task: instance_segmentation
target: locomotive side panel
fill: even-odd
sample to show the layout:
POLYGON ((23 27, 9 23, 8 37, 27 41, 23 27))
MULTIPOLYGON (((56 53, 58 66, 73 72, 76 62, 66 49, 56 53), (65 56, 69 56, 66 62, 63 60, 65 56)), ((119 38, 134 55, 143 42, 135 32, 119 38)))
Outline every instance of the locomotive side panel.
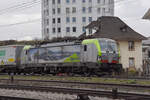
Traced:
POLYGON ((82 53, 80 54, 82 54, 81 59, 82 62, 97 62, 97 58, 98 54, 97 52, 98 52, 96 47, 94 43, 92 44, 88 44, 82 45, 82 50, 81 48, 82 53))
POLYGON ((1 46, 0 49, 0 65, 15 65, 15 66, 19 64, 20 64, 20 56, 23 46, 1 46))
POLYGON ((66 58, 65 58, 64 62, 80 62, 81 52, 81 45, 74 45, 70 46, 64 46, 63 49, 64 50, 63 53, 64 54, 66 58))
POLYGON ((60 63, 75 62, 80 62, 80 45, 66 45, 62 46, 52 46, 44 47, 36 48, 32 48, 28 50, 27 59, 28 57, 28 63, 33 63, 31 64, 36 63, 60 63))
POLYGON ((8 46, 3 46, 1 47, 0 48, 0 65, 16 65, 16 61, 15 63, 16 58, 15 53, 16 55, 16 48, 8 46))

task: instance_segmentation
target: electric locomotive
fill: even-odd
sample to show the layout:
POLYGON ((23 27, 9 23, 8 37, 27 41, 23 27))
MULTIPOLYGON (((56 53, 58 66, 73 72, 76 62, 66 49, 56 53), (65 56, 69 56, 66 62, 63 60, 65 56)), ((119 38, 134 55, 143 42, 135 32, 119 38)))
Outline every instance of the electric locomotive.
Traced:
MULTIPOLYGON (((92 75, 97 75, 99 76, 105 74, 103 73, 112 74, 113 71, 117 73, 121 72, 122 66, 119 62, 119 59, 120 55, 117 46, 116 42, 113 40, 105 38, 98 38, 94 39, 86 39, 82 41, 68 42, 58 42, 35 46, 16 46, 16 48, 20 47, 19 52, 21 49, 21 53, 16 51, 11 53, 17 53, 17 57, 10 63, 14 62, 13 66, 15 66, 15 70, 12 69, 11 67, 11 71, 17 73, 36 73, 55 74, 53 75, 64 73, 69 75, 73 75, 76 74, 89 76, 92 75)), ((6 55, 1 55, 4 57, 0 57, 0 61, 3 62, 1 66, 5 66, 7 68, 6 72, 8 70, 7 65, 9 61, 12 58, 6 59, 9 58, 4 56, 6 55)), ((0 51, 1 53, 1 49, 0 47, 0 51)), ((4 53, 7 54, 7 52, 4 53)))

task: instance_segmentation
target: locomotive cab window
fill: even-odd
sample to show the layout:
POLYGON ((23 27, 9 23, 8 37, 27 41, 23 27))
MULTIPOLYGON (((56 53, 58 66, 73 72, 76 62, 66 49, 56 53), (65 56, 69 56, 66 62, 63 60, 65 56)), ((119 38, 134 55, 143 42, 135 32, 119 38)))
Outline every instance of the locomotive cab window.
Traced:
POLYGON ((104 40, 100 40, 99 43, 100 43, 101 49, 102 51, 106 51, 107 49, 107 42, 104 40))
POLYGON ((28 54, 28 50, 26 50, 25 52, 26 56, 28 54))
POLYGON ((108 45, 108 49, 109 51, 113 51, 115 54, 117 51, 117 44, 114 42, 110 42, 109 40, 108 45))
POLYGON ((87 45, 84 45, 84 51, 87 51, 87 45))

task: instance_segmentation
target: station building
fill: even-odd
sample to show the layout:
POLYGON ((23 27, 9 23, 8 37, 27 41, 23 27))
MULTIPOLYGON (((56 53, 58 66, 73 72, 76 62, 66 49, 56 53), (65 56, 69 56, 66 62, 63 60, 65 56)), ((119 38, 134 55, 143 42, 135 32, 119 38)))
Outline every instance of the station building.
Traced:
POLYGON ((116 17, 104 16, 106 17, 101 17, 97 20, 92 22, 88 25, 86 27, 86 33, 83 34, 79 37, 85 37, 89 36, 95 38, 108 38, 113 39, 117 41, 118 47, 120 51, 120 63, 122 63, 124 69, 129 68, 133 68, 137 70, 143 70, 142 65, 143 67, 142 56, 142 40, 148 39, 147 38, 138 33, 121 20, 120 18, 116 17))

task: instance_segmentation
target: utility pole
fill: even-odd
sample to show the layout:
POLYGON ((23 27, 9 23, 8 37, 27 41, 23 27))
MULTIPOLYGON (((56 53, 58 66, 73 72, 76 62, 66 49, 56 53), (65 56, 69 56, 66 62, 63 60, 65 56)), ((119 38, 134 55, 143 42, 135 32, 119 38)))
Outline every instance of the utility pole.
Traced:
MULTIPOLYGON (((149 73, 150 69, 150 58, 148 56, 145 60, 144 58, 146 65, 145 63, 146 70, 145 68, 146 71, 146 75, 150 75, 150 71, 149 73)), ((150 20, 150 7, 149 9, 145 14, 142 19, 149 20, 150 20)), ((149 52, 149 51, 148 50, 148 52, 149 52)))

